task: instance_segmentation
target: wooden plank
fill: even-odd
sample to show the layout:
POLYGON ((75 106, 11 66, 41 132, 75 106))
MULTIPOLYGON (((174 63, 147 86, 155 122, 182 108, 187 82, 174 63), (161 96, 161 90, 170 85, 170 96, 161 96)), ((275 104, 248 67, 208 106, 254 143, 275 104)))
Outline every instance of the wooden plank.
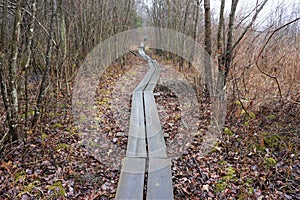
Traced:
POLYGON ((149 91, 145 91, 144 94, 145 111, 146 117, 146 131, 147 135, 148 151, 148 157, 157 157, 166 158, 167 156, 166 151, 166 147, 160 122, 157 109, 154 98, 153 93, 149 91))
POLYGON ((159 79, 160 71, 158 68, 159 67, 156 63, 152 61, 148 61, 149 66, 150 66, 156 69, 155 70, 144 92, 145 116, 146 114, 146 130, 147 134, 148 152, 148 157, 157 157, 166 158, 167 156, 166 151, 166 147, 160 122, 156 105, 153 93, 153 91, 158 80, 159 79))
POLYGON ((142 57, 147 60, 150 68, 139 84, 133 92, 131 112, 129 132, 126 157, 123 161, 122 168, 117 190, 116 199, 143 199, 144 177, 146 166, 146 158, 149 159, 149 168, 147 188, 147 199, 173 199, 171 164, 170 159, 167 159, 166 151, 166 147, 155 101, 153 94, 153 91, 160 75, 159 65, 143 52, 142 48, 138 50, 142 57), (147 158, 146 145, 146 140, 147 138, 148 152, 148 158, 147 158))
POLYGON ((143 199, 144 177, 146 165, 146 158, 125 158, 124 160, 123 158, 122 169, 121 174, 119 179, 117 191, 115 200, 116 199, 143 199))
POLYGON ((145 91, 150 91, 152 92, 156 86, 158 80, 160 75, 160 70, 158 69, 156 69, 152 76, 150 81, 148 83, 147 88, 146 86, 145 91))
POLYGON ((151 60, 147 62, 149 63, 147 64, 151 67, 149 68, 153 68, 155 69, 151 78, 148 83, 147 88, 146 86, 145 91, 153 91, 158 81, 160 74, 160 72, 159 65, 155 62, 151 60))
POLYGON ((133 93, 138 92, 140 92, 144 91, 144 90, 152 76, 155 70, 155 68, 154 67, 150 67, 150 68, 146 74, 135 89, 133 93))
POLYGON ((172 199, 174 198, 173 194, 172 181, 171 167, 171 163, 170 159, 156 158, 149 158, 149 169, 148 173, 147 194, 147 199, 172 199))
POLYGON ((133 94, 130 120, 129 130, 129 134, 128 138, 126 156, 129 157, 147 157, 146 146, 146 140, 145 142, 146 135, 145 130, 144 115, 143 96, 142 92, 138 92, 133 94))
POLYGON ((126 156, 129 157, 146 157, 147 155, 146 148, 146 144, 145 137, 146 139, 145 130, 144 114, 143 97, 143 92, 156 69, 152 66, 150 66, 150 68, 139 84, 136 88, 133 93, 132 102, 131 113, 129 129, 129 135, 128 139, 126 156))
POLYGON ((144 51, 144 45, 142 42, 138 50, 141 57, 146 60, 151 60, 151 57, 147 55, 144 51))

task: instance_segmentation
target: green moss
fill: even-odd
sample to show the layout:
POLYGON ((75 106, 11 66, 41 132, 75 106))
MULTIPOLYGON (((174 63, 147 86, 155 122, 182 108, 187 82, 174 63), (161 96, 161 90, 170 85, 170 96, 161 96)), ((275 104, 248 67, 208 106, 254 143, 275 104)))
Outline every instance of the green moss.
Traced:
POLYGON ((69 148, 71 146, 65 143, 59 143, 57 146, 56 150, 65 150, 69 148))
POLYGON ((262 157, 266 155, 267 151, 266 153, 266 149, 265 146, 262 146, 258 143, 253 143, 251 146, 252 151, 251 149, 251 151, 255 153, 257 155, 262 157))
POLYGON ((253 179, 250 178, 245 181, 246 186, 250 186, 253 182, 253 179))
POLYGON ((179 115, 178 113, 175 117, 175 119, 176 121, 181 119, 180 113, 179 115))
POLYGON ((42 141, 43 141, 49 137, 46 133, 42 133, 41 137, 42 141))
POLYGON ((247 121, 243 123, 245 124, 244 125, 247 127, 249 126, 249 122, 247 121))
POLYGON ((136 76, 137 72, 136 74, 136 71, 131 71, 130 74, 132 76, 136 76))
POLYGON ((281 151, 285 151, 288 147, 288 143, 283 141, 289 141, 289 137, 288 139, 287 136, 281 135, 276 134, 272 132, 264 132, 262 133, 261 133, 263 137, 264 143, 266 148, 270 148, 272 150, 281 151))
POLYGON ((255 188, 252 187, 248 188, 248 193, 249 195, 253 195, 254 193, 254 189, 255 188))
POLYGON ((249 116, 251 119, 255 119, 256 117, 255 113, 251 112, 247 112, 249 113, 249 116))
POLYGON ((235 103, 236 105, 241 107, 242 105, 241 101, 240 100, 236 100, 235 103))
POLYGON ((252 119, 252 120, 256 118, 256 117, 255 113, 254 113, 250 111, 242 110, 241 114, 247 119, 247 120, 252 119))
POLYGON ((25 180, 26 178, 26 174, 24 170, 22 170, 18 172, 14 175, 14 180, 17 182, 21 181, 19 182, 21 182, 25 180))
POLYGON ((59 129, 63 127, 63 125, 59 123, 57 123, 51 126, 53 127, 51 128, 55 129, 59 129))
POLYGON ((277 163, 275 159, 271 158, 265 158, 265 163, 267 166, 267 167, 271 168, 275 166, 277 163))
POLYGON ((224 134, 229 136, 233 136, 233 133, 230 129, 226 128, 224 130, 224 134))
POLYGON ((226 181, 236 180, 235 169, 234 168, 230 166, 231 167, 227 167, 226 170, 226 174, 227 175, 223 176, 223 180, 226 181))
POLYGON ((54 118, 55 117, 55 113, 49 113, 49 115, 47 115, 51 118, 54 118))
POLYGON ((227 187, 227 183, 222 181, 221 181, 217 183, 216 182, 215 191, 216 192, 220 192, 224 191, 227 187))
POLYGON ((56 198, 60 197, 65 196, 66 192, 65 188, 62 185, 61 181, 56 181, 56 182, 52 184, 52 185, 48 187, 48 191, 49 189, 51 194, 52 192, 52 195, 51 196, 56 198))
POLYGON ((99 107, 100 106, 104 106, 108 104, 109 100, 108 98, 103 98, 102 100, 98 102, 99 107))
POLYGON ((100 89, 99 92, 101 94, 109 94, 111 92, 108 90, 104 89, 100 89))
POLYGON ((222 161, 221 160, 220 165, 224 166, 228 163, 226 161, 222 161))
POLYGON ((265 146, 269 148, 277 146, 281 145, 279 144, 281 139, 282 138, 280 138, 275 134, 267 132, 263 132, 262 134, 264 139, 265 146))
POLYGON ((274 115, 270 115, 266 116, 267 121, 268 120, 272 120, 276 119, 276 116, 274 115))
MULTIPOLYGON (((27 116, 29 117, 34 115, 35 111, 33 110, 31 110, 27 112, 27 116)), ((24 112, 23 115, 22 113, 20 118, 22 119, 25 119, 26 116, 24 112)))
POLYGON ((17 197, 20 198, 25 194, 31 194, 36 193, 35 195, 35 197, 37 197, 36 195, 40 195, 40 190, 36 189, 37 188, 36 185, 40 184, 40 181, 34 181, 30 183, 26 186, 24 186, 23 190, 18 193, 17 197))
POLYGON ((226 169, 227 175, 231 178, 235 176, 235 172, 234 168, 230 166, 231 167, 229 167, 226 169))

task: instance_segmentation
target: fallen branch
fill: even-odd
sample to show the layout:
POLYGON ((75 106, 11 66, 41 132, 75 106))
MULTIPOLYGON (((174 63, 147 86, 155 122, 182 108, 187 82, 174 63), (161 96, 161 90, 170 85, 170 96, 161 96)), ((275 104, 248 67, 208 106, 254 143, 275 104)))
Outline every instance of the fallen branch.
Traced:
POLYGON ((132 51, 128 49, 130 53, 131 53, 135 56, 139 56, 137 54, 132 51))

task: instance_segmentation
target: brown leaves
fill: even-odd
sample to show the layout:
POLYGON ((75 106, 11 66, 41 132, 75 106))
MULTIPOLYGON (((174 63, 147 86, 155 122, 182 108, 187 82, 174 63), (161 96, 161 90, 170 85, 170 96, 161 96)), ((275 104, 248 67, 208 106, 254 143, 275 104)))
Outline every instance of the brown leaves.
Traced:
MULTIPOLYGON (((206 133, 210 115, 208 99, 202 99, 199 118, 201 122, 189 147, 182 155, 172 159, 172 177, 175 199, 299 199, 300 164, 299 157, 299 116, 295 115, 300 109, 294 106, 285 105, 285 113, 279 112, 277 108, 273 108, 269 105, 256 114, 255 119, 243 117, 241 112, 236 108, 234 103, 229 106, 225 133, 221 142, 207 156, 202 156, 199 151, 203 137, 206 133)), ((114 199, 120 171, 105 165, 97 160, 85 150, 84 145, 78 143, 79 135, 71 123, 70 112, 62 114, 57 110, 53 111, 45 119, 49 119, 39 132, 30 134, 26 144, 12 144, 10 149, 0 161, 0 199, 114 199)), ((129 66, 125 68, 111 68, 102 79, 99 92, 97 97, 99 113, 99 125, 110 144, 117 145, 126 150, 128 124, 130 115, 130 96, 122 96, 130 91, 129 85, 125 85, 125 78, 116 89, 114 84, 129 66), (114 110, 112 105, 123 109, 119 112, 114 110)), ((155 92, 155 96, 164 131, 167 135, 167 145, 178 136, 178 131, 182 117, 182 107, 176 97, 169 89, 157 87, 155 92)), ((138 69, 130 71, 127 78, 138 76, 143 73, 138 69)))

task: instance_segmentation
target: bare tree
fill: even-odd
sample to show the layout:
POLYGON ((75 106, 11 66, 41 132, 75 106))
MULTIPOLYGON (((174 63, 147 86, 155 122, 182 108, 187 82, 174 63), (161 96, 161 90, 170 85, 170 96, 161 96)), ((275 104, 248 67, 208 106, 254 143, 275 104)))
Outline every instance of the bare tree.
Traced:
POLYGON ((31 15, 31 19, 29 23, 28 31, 28 36, 26 49, 25 74, 25 119, 26 123, 28 119, 28 109, 29 105, 28 98, 28 69, 31 59, 32 52, 31 49, 32 42, 34 34, 35 21, 36 11, 36 0, 32 0, 31 7, 32 12, 31 15))
POLYGON ((3 16, 2 20, 1 29, 0 50, 0 76, 1 92, 4 105, 7 112, 7 119, 9 119, 10 118, 8 110, 9 108, 9 103, 7 91, 6 76, 5 74, 6 70, 5 64, 3 62, 5 52, 5 44, 7 31, 6 29, 8 21, 7 16, 8 8, 8 4, 7 0, 4 0, 3 3, 3 12, 2 16, 3 16))
POLYGON ((210 0, 204 0, 205 19, 205 40, 204 38, 205 49, 208 54, 211 55, 211 22, 210 5, 210 0))
POLYGON ((20 39, 20 35, 21 13, 21 5, 22 1, 17 1, 16 4, 13 35, 12 34, 11 54, 9 64, 9 86, 8 95, 10 100, 9 109, 11 119, 9 120, 9 124, 10 134, 12 135, 12 139, 15 140, 20 139, 19 133, 17 132, 18 120, 18 97, 16 81, 18 51, 20 39))
MULTIPOLYGON (((188 14, 191 1, 189 0, 188 0, 185 2, 186 4, 183 15, 184 16, 182 24, 180 29, 182 30, 179 30, 183 33, 187 33, 188 32, 187 30, 187 26, 188 14)), ((183 71, 184 60, 183 57, 179 57, 179 67, 180 71, 183 71)), ((181 38, 182 42, 181 40, 181 47, 185 46, 184 45, 184 38, 181 38)), ((197 6, 196 8, 197 12, 199 11, 198 2, 197 0, 196 6, 197 6)), ((183 49, 180 49, 180 51, 183 51, 183 49)), ((197 15, 197 13, 195 14, 197 15)))
POLYGON ((233 37, 234 27, 235 15, 237 7, 238 1, 240 0, 232 0, 231 10, 229 16, 229 22, 227 36, 227 43, 225 53, 225 57, 224 66, 225 70, 224 75, 224 80, 226 81, 229 72, 229 68, 232 61, 233 53, 232 49, 233 45, 233 37))
POLYGON ((45 94, 49 83, 49 75, 51 64, 52 48, 53 44, 52 39, 53 41, 54 29, 54 22, 56 15, 56 0, 52 0, 52 14, 50 24, 50 28, 47 48, 46 55, 46 64, 42 80, 40 87, 39 93, 37 101, 37 104, 34 116, 32 122, 32 127, 34 127, 39 118, 42 106, 42 104, 45 98, 45 94))
POLYGON ((207 85, 209 91, 212 92, 212 77, 210 57, 211 53, 211 23, 210 4, 210 0, 204 0, 205 19, 205 35, 204 39, 205 49, 206 51, 204 57, 205 75, 205 81, 207 85))
MULTIPOLYGON (((6 113, 7 122, 8 121, 10 121, 11 117, 9 107, 10 109, 9 99, 8 95, 7 82, 6 73, 5 73, 7 68, 5 67, 4 58, 5 54, 4 50, 5 48, 6 32, 7 30, 6 29, 8 21, 7 17, 8 5, 7 0, 4 0, 3 3, 3 15, 1 31, 0 48, 0 84, 2 97, 6 113)), ((3 145, 6 141, 9 135, 9 131, 5 133, 2 135, 1 133, 0 147, 0 151, 3 147, 3 145)))
MULTIPOLYGON (((89 51, 96 45, 105 39, 117 33, 131 28, 136 27, 137 20, 135 1, 131 0, 121 1, 97 0, 78 1, 66 0, 45 0, 41 1, 31 0, 26 2, 21 0, 17 1, 2 0, 0 6, 1 17, 0 38, 0 83, 3 105, 6 116, 6 120, 9 131, 0 134, 0 142, 1 146, 8 141, 9 135, 13 140, 22 139, 21 135, 17 134, 28 131, 28 125, 34 127, 39 119, 44 116, 45 110, 56 111, 45 106, 55 97, 58 102, 62 96, 69 97, 72 81, 80 64, 89 51), (49 87, 52 87, 51 93, 47 92, 49 87), (56 60, 52 59, 55 54, 56 60), (49 85, 50 81, 55 84, 49 85), (35 102, 32 100, 36 98, 35 102)), ((116 62, 124 63, 127 58, 125 56, 116 62)), ((66 104, 71 99, 65 98, 66 104)), ((163 14, 162 10, 159 14, 163 14)))
POLYGON ((224 62, 224 58, 223 54, 224 48, 222 41, 223 40, 222 35, 222 33, 224 25, 224 16, 225 0, 221 0, 221 4, 220 8, 219 19, 217 35, 217 48, 218 66, 218 83, 217 83, 218 88, 222 88, 222 86, 224 83, 224 75, 225 69, 224 62))
MULTIPOLYGON (((219 72, 224 75, 223 79, 225 84, 227 78, 230 70, 230 68, 233 58, 234 51, 237 46, 242 40, 253 25, 258 15, 264 7, 268 0, 264 0, 263 2, 259 3, 257 1, 257 4, 253 10, 254 13, 250 22, 249 23, 235 41, 234 40, 235 27, 234 26, 236 18, 235 15, 236 15, 236 11, 239 0, 232 0, 231 10, 229 15, 229 19, 228 28, 226 39, 226 44, 222 45, 222 33, 224 22, 224 11, 225 1, 223 0, 221 2, 221 6, 219 18, 219 23, 217 37, 217 46, 218 60, 219 72), (225 47, 226 48, 221 47, 224 45, 225 47)), ((240 24, 247 18, 249 17, 251 13, 249 13, 245 18, 241 20, 240 24)), ((225 39, 225 37, 223 34, 223 39, 225 39)))

